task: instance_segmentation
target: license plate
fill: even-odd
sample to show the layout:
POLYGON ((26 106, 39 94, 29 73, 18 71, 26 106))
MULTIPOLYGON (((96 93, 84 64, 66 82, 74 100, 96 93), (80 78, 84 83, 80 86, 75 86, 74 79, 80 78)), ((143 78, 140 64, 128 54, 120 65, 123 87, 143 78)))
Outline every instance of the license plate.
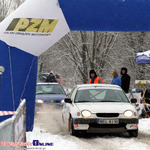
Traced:
POLYGON ((107 120, 97 120, 97 123, 100 124, 119 124, 119 120, 117 119, 109 119, 107 120))

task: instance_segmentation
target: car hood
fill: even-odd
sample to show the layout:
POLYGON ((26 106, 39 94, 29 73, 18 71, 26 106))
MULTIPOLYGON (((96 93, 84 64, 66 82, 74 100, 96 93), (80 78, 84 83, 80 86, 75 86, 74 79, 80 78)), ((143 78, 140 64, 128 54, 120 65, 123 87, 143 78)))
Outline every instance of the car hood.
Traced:
POLYGON ((36 99, 43 100, 43 101, 48 100, 62 100, 67 97, 65 96, 67 95, 61 94, 38 94, 37 96, 36 94, 36 99))
POLYGON ((120 113, 122 113, 127 110, 130 110, 135 111, 135 107, 132 104, 128 103, 122 103, 110 102, 104 103, 106 102, 103 102, 99 103, 83 103, 85 104, 81 103, 83 104, 79 103, 76 103, 74 104, 78 107, 79 111, 86 110, 92 111, 90 112, 92 113, 117 113, 115 112, 120 113))

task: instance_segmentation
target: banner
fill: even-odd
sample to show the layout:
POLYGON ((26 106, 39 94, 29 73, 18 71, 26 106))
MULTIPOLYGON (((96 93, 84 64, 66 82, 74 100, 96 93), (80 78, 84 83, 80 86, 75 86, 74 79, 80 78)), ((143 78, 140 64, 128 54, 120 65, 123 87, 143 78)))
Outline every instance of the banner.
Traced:
POLYGON ((150 0, 59 0, 60 6, 63 12, 69 26, 71 30, 86 31, 129 31, 127 32, 136 31, 134 32, 140 31, 147 32, 145 31, 150 31, 150 15, 149 11, 150 7, 150 0))
POLYGON ((147 51, 139 53, 136 54, 136 63, 139 64, 146 63, 150 63, 150 50, 147 51))
POLYGON ((49 48, 66 34, 70 31, 62 12, 57 1, 58 0, 27 0, 15 11, 3 21, 0 24, 0 40, 4 41, 5 42, 9 45, 20 49, 36 56, 38 56, 48 49, 49 48))

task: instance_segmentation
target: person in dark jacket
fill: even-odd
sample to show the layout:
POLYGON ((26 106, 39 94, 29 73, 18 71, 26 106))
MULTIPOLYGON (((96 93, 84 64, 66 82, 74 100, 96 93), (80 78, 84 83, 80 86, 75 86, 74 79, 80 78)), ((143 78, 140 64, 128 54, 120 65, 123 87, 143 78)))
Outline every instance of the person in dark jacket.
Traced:
POLYGON ((57 82, 57 81, 52 71, 51 71, 49 75, 47 77, 46 82, 57 82))
POLYGON ((117 70, 114 70, 112 74, 113 76, 113 81, 112 79, 111 84, 120 86, 121 88, 121 80, 118 74, 117 70))
POLYGON ((89 75, 90 75, 89 84, 98 84, 103 83, 103 81, 101 77, 98 77, 95 71, 96 70, 90 70, 89 75))
POLYGON ((123 67, 122 69, 121 67, 121 76, 122 74, 121 81, 121 88, 125 91, 123 92, 127 93, 129 92, 130 82, 130 77, 127 73, 127 68, 123 67))

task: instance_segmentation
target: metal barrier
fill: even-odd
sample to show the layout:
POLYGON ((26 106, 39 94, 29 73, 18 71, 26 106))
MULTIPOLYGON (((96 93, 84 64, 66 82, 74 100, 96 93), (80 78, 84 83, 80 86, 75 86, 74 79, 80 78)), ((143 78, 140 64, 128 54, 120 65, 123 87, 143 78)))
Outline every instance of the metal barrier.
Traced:
POLYGON ((0 124, 0 150, 15 150, 19 149, 17 147, 9 146, 4 146, 5 144, 10 143, 26 142, 26 102, 24 99, 20 104, 14 115, 9 119, 6 120, 1 123, 0 124))

